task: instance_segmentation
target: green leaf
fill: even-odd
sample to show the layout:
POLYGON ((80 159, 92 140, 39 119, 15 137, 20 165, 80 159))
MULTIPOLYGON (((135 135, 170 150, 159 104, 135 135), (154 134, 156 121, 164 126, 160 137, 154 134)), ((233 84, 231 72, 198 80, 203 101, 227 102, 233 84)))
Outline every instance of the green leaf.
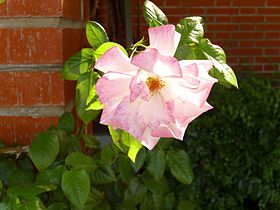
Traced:
POLYGON ((200 40, 203 38, 204 34, 203 24, 202 23, 203 21, 201 17, 186 17, 186 18, 179 20, 181 21, 177 24, 176 29, 177 32, 181 33, 181 41, 186 44, 191 45, 195 44, 199 44, 200 40))
POLYGON ((128 157, 124 155, 120 155, 119 160, 119 169, 120 175, 122 179, 125 183, 129 183, 130 179, 131 181, 132 175, 132 168, 130 162, 131 162, 128 158, 128 157))
POLYGON ((86 171, 82 169, 74 169, 69 171, 65 171, 63 175, 62 180, 61 186, 63 191, 70 202, 79 208, 82 209, 88 197, 90 190, 90 181, 88 175, 86 171))
POLYGON ((7 0, 0 0, 0 4, 5 2, 7 0))
POLYGON ((61 182, 62 176, 65 171, 65 169, 64 165, 59 165, 54 168, 49 168, 39 173, 36 178, 36 183, 46 184, 49 183, 57 186, 61 184, 61 182))
POLYGON ((202 52, 206 59, 213 61, 214 65, 214 68, 210 71, 210 75, 216 78, 223 85, 227 87, 231 85, 236 86, 234 87, 238 88, 238 85, 236 77, 231 67, 226 64, 226 56, 224 51, 220 46, 212 44, 209 39, 201 39, 200 42, 199 47, 200 45, 200 51, 202 52))
POLYGON ((81 120, 86 124, 87 124, 91 121, 99 114, 99 110, 87 110, 87 108, 88 108, 86 104, 90 91, 95 84, 99 77, 97 73, 91 72, 87 72, 83 74, 82 74, 78 80, 77 82, 76 89, 76 99, 75 97, 76 110, 81 120))
POLYGON ((35 198, 29 200, 23 201, 16 203, 13 209, 20 210, 44 210, 46 209, 44 205, 40 199, 36 197, 33 197, 35 198))
POLYGON ((37 134, 29 149, 31 159, 38 170, 41 171, 49 167, 56 158, 58 154, 59 150, 59 139, 56 131, 47 131, 49 132, 45 132, 39 133, 37 134))
POLYGON ((123 152, 125 152, 124 145, 128 147, 128 152, 127 154, 130 159, 134 162, 137 155, 137 154, 142 147, 142 145, 137 139, 132 136, 127 132, 119 129, 113 130, 109 125, 109 131, 113 140, 113 141, 117 147, 118 146, 122 151, 123 152))
POLYGON ((69 134, 71 134, 74 130, 75 126, 75 122, 74 118, 70 112, 65 112, 65 114, 64 112, 60 118, 59 117, 58 127, 59 129, 63 129, 64 130, 69 134))
POLYGON ((159 149, 152 151, 150 151, 151 155, 151 157, 149 161, 147 166, 147 170, 153 175, 156 180, 158 180, 162 177, 164 173, 166 168, 165 153, 163 150, 159 149))
POLYGON ((161 195, 155 194, 148 192, 140 206, 140 210, 162 210, 163 208, 163 196, 161 195))
POLYGON ((83 137, 82 137, 85 143, 86 147, 93 149, 99 148, 100 146, 100 141, 95 137, 91 135, 85 135, 87 134, 83 135, 83 137))
POLYGON ((83 169, 90 173, 90 172, 94 171, 97 167, 96 163, 92 158, 87 155, 84 154, 80 152, 75 152, 68 155, 65 160, 65 163, 69 168, 74 169, 83 169))
POLYGON ((95 84, 94 84, 91 89, 88 96, 86 103, 87 109, 86 107, 87 112, 89 110, 100 110, 104 108, 104 105, 100 103, 100 101, 99 97, 96 92, 96 88, 95 84))
POLYGON ((86 33, 87 39, 92 47, 95 49, 99 47, 102 44, 109 41, 109 39, 105 30, 100 24, 94 21, 89 21, 86 26, 86 33))
POLYGON ((47 207, 47 210, 68 210, 68 206, 65 204, 61 202, 58 202, 54 203, 47 207))
POLYGON ((131 163, 133 168, 134 168, 136 174, 139 170, 140 170, 144 163, 146 158, 146 151, 145 147, 142 147, 137 154, 134 164, 132 161, 131 163))
POLYGON ((136 205, 142 202, 145 197, 146 193, 147 193, 147 189, 144 184, 143 184, 141 179, 138 177, 134 177, 134 178, 130 180, 127 190, 125 191, 124 200, 127 203, 131 204, 136 205))
POLYGON ((9 184, 9 186, 16 186, 24 184, 32 183, 32 182, 34 178, 34 174, 32 170, 23 170, 15 169, 17 170, 13 170, 11 174, 10 174, 8 178, 9 184))
POLYGON ((192 169, 191 162, 189 156, 184 150, 179 149, 177 150, 170 150, 168 151, 166 157, 168 167, 169 166, 171 173, 176 179, 182 183, 187 184, 191 184, 191 181, 192 183, 194 177, 192 169))
POLYGON ((68 59, 64 64, 61 71, 62 75, 65 80, 78 80, 78 79, 80 76, 82 74, 89 71, 93 68, 94 62, 93 50, 89 48, 85 48, 79 51, 68 59))
POLYGON ((174 56, 176 58, 179 60, 197 60, 198 58, 197 53, 196 55, 197 49, 197 47, 190 46, 182 41, 180 41, 174 56))
POLYGON ((176 203, 176 198, 174 192, 170 192, 165 196, 164 201, 164 206, 166 210, 171 210, 175 209, 176 203))
POLYGON ((104 43, 95 50, 94 55, 95 59, 97 60, 106 52, 110 49, 114 47, 118 47, 126 56, 128 56, 127 52, 120 44, 113 42, 107 42, 105 43, 104 43))
POLYGON ((146 0, 144 3, 144 17, 147 23, 152 27, 155 22, 162 25, 168 24, 168 20, 166 16, 153 2, 146 0))
POLYGON ((105 145, 102 149, 101 151, 100 158, 103 162, 105 162, 111 165, 112 164, 115 162, 118 157, 118 149, 113 145, 105 145))
POLYGON ((91 188, 91 192, 90 192, 87 200, 84 206, 84 209, 87 210, 95 210, 99 205, 102 201, 103 199, 103 195, 100 191, 95 188, 91 188))
POLYGON ((144 184, 147 188, 147 189, 153 193, 158 194, 164 194, 169 191, 169 189, 167 181, 163 178, 159 180, 156 180, 152 177, 147 175, 143 177, 143 180, 144 184))
POLYGON ((60 142, 60 149, 58 157, 60 159, 64 159, 69 153, 74 152, 82 151, 82 148, 80 143, 76 136, 72 135, 68 135, 62 130, 58 130, 60 142))
POLYGON ((54 191, 56 188, 57 187, 51 184, 42 184, 32 183, 30 184, 21 185, 10 187, 9 187, 8 191, 8 195, 11 197, 19 197, 25 199, 32 199, 36 196, 44 192, 54 191))
POLYGON ((6 202, 2 201, 0 204, 0 209, 3 210, 12 210, 12 207, 11 202, 6 202))
POLYGON ((15 163, 10 160, 6 159, 2 159, 4 160, 0 160, 0 180, 2 180, 4 184, 4 185, 8 185, 9 184, 8 182, 8 178, 13 171, 17 168, 15 163))
POLYGON ((112 182, 116 181, 115 173, 111 165, 103 164, 101 163, 99 167, 92 173, 92 177, 93 181, 97 183, 98 184, 103 184, 112 182))

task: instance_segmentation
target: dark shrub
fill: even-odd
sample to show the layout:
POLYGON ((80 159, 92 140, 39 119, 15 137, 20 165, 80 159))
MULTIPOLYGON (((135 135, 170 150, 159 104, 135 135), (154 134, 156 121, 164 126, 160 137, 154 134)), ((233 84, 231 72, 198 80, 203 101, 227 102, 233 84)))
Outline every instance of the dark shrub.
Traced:
POLYGON ((280 210, 280 89, 274 88, 268 80, 260 79, 251 78, 240 81, 240 90, 227 90, 216 85, 209 102, 216 108, 194 121, 189 128, 185 139, 186 149, 190 155, 193 163, 195 178, 192 188, 198 209, 209 210, 240 210, 247 209, 254 210, 261 209, 280 210))

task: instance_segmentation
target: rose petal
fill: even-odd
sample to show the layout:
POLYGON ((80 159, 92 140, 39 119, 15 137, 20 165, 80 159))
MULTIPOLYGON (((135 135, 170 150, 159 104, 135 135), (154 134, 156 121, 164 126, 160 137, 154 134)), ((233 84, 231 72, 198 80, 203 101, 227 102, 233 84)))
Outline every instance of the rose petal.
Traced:
POLYGON ((172 112, 167 106, 165 102, 165 99, 160 95, 154 95, 150 97, 148 101, 141 101, 137 109, 137 118, 141 125, 154 129, 161 125, 162 124, 167 124, 172 121, 175 121, 172 117, 172 112))
POLYGON ((181 35, 177 32, 175 30, 175 26, 173 25, 162 25, 164 26, 160 26, 148 29, 150 43, 150 47, 158 49, 161 55, 169 56, 173 56, 175 53, 179 43, 181 35))
POLYGON ((182 71, 180 66, 179 63, 176 58, 168 56, 159 56, 158 60, 157 61, 154 66, 153 72, 158 75, 165 77, 182 77, 182 71))
POLYGON ((133 57, 131 63, 140 68, 146 71, 151 72, 153 71, 155 63, 156 63, 159 58, 160 55, 157 49, 151 48, 150 49, 146 49, 146 50, 141 52, 137 55, 133 57))
POLYGON ((117 47, 113 47, 103 54, 97 61, 94 67, 95 68, 105 73, 110 72, 108 71, 124 73, 128 73, 132 71, 137 71, 138 68, 130 63, 130 61, 128 57, 117 47))

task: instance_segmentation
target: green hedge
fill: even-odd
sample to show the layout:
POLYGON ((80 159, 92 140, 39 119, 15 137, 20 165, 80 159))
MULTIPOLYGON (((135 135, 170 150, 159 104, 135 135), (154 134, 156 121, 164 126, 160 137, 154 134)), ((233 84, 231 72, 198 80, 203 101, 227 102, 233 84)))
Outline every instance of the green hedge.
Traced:
POLYGON ((240 86, 240 90, 227 90, 216 85, 209 100, 215 108, 211 111, 194 121, 189 127, 184 143, 193 163, 195 178, 192 188, 193 199, 198 209, 217 210, 240 210, 247 209, 254 210, 261 209, 280 210, 280 88, 273 88, 269 80, 250 78, 241 80, 240 86))

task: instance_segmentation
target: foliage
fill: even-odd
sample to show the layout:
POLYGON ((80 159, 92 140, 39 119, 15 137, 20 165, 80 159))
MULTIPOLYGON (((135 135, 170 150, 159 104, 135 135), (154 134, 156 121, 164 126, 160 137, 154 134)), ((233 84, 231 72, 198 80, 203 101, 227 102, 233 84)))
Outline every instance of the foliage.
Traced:
MULTIPOLYGON (((95 85, 102 73, 94 69, 95 62, 108 50, 116 45, 127 55, 131 56, 138 51, 138 47, 145 48, 142 41, 137 42, 131 49, 130 55, 121 45, 109 41, 106 31, 98 22, 88 22, 86 29, 86 34, 91 47, 82 49, 67 60, 64 64, 61 72, 64 79, 76 81, 76 88, 75 103, 76 112, 83 124, 79 130, 78 134, 74 134, 77 125, 71 113, 67 112, 61 116, 57 127, 51 127, 46 131, 38 133, 29 148, 29 154, 4 155, 0 157, 0 209, 11 210, 29 210, 46 209, 51 210, 64 209, 81 210, 102 209, 131 210, 135 209, 146 210, 176 209, 181 210, 192 210, 195 206, 191 190, 187 187, 194 179, 190 158, 183 145, 170 139, 161 139, 153 151, 148 151, 133 137, 125 131, 109 129, 114 143, 101 147, 98 138, 85 134, 85 128, 99 113, 103 108, 95 89, 95 85)), ((197 17, 189 17, 180 21, 176 28, 182 36, 176 55, 177 60, 188 59, 209 59, 213 61, 215 67, 211 73, 225 86, 237 86, 236 78, 230 67, 226 65, 226 59, 224 51, 218 46, 211 43, 208 39, 204 38, 202 19, 197 17)), ((149 1, 144 2, 144 16, 151 28, 168 23, 167 17, 156 5, 149 1)))
POLYGON ((271 86, 271 81, 260 79, 249 78, 241 82, 239 91, 230 91, 217 86, 214 90, 209 102, 215 107, 212 111, 193 122, 190 126, 184 143, 192 159, 194 169, 195 179, 191 188, 197 203, 197 209, 217 210, 228 209, 236 210, 255 209, 260 209, 264 210, 269 209, 275 210, 279 209, 280 203, 280 134, 279 130, 280 126, 280 90, 271 86))

